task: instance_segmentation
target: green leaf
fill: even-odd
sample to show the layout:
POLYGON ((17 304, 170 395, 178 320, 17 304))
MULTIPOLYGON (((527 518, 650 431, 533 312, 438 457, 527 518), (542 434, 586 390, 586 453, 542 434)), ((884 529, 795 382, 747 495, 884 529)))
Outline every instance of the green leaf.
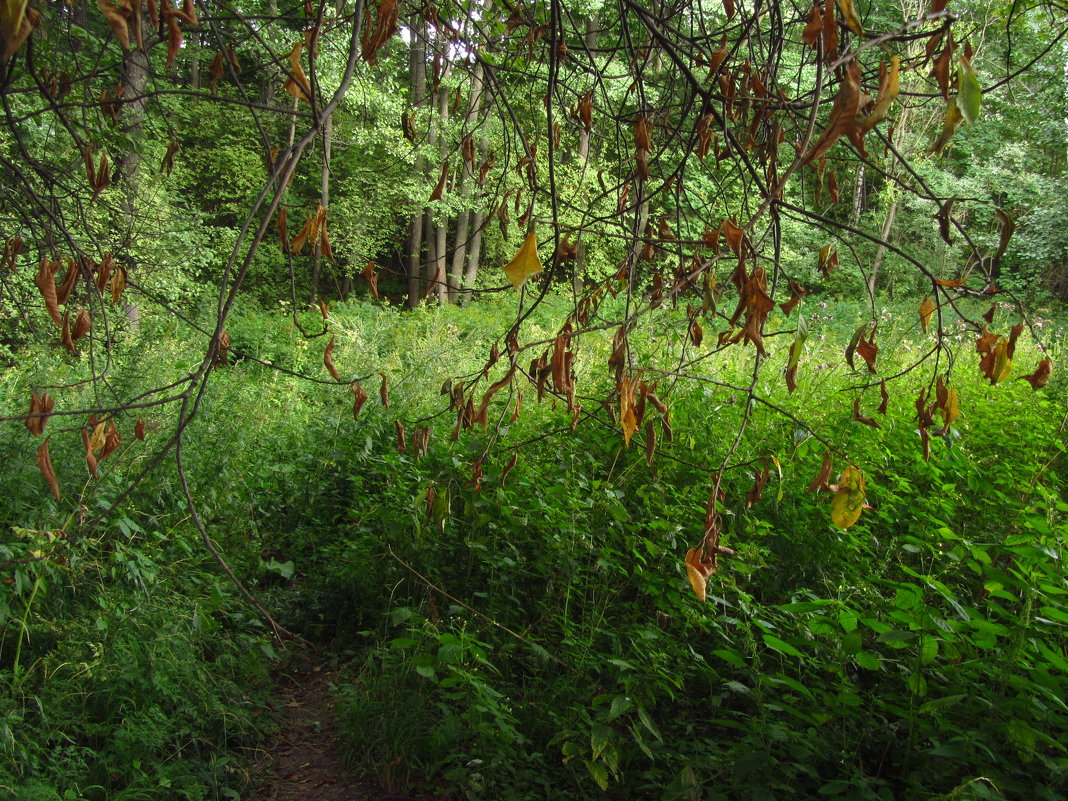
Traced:
POLYGON ((916 672, 909 675, 907 682, 907 686, 912 693, 923 698, 927 693, 927 682, 921 672, 916 672))
POLYGON ((919 658, 921 665, 928 665, 936 659, 938 654, 938 640, 929 636, 923 639, 920 649, 919 658))
POLYGON ((765 643, 768 647, 781 653, 792 656, 803 657, 803 654, 793 646, 782 640, 769 634, 763 634, 762 636, 765 643))
POLYGON ((860 651, 854 655, 854 659, 857 665, 863 669, 868 670, 879 670, 881 667, 881 661, 878 655, 869 651, 860 651))
POLYGON ((608 772, 606 767, 603 763, 586 761, 586 764, 590 774, 602 791, 607 791, 609 782, 608 779, 608 772))
POLYGON ((967 57, 962 56, 958 60, 958 107, 965 123, 970 126, 974 124, 979 117, 982 92, 975 69, 967 57))

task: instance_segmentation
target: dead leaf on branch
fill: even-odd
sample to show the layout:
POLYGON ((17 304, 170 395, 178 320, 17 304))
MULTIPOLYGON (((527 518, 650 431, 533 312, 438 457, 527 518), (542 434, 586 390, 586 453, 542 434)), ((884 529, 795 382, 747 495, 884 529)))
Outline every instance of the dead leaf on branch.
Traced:
POLYGON ((930 296, 926 296, 920 306, 919 313, 922 329, 926 333, 933 315, 937 308, 934 302, 930 296))
MULTIPOLYGON (((840 74, 840 84, 839 91, 832 106, 827 127, 805 157, 804 162, 809 163, 822 157, 835 143, 839 138, 853 129, 861 105, 860 68, 858 61, 851 61, 840 74)), ((829 5, 833 4, 834 0, 829 0, 829 5)))
POLYGON ((59 313, 57 291, 55 281, 55 275, 60 262, 52 262, 47 259, 42 259, 37 273, 34 280, 41 293, 50 317, 57 326, 62 327, 62 321, 59 313))
POLYGON ((877 429, 881 428, 880 424, 875 420, 873 418, 862 415, 860 411, 860 398, 859 396, 855 398, 853 408, 853 420, 877 429))
POLYGON ((1043 387, 1048 383, 1052 370, 1052 364, 1049 357, 1045 357, 1039 362, 1035 372, 1027 376, 1021 376, 1019 380, 1026 380, 1031 385, 1033 390, 1037 390, 1043 387))
POLYGON ((535 232, 531 231, 526 236, 517 254, 503 269, 515 289, 518 290, 530 276, 540 273, 544 269, 539 258, 537 248, 537 237, 535 232))
POLYGON ((3 0, 0 4, 0 32, 3 36, 4 46, 3 50, 0 54, 0 64, 6 64, 18 51, 26 40, 40 23, 41 15, 39 11, 27 7, 26 1, 14 0, 3 0))
POLYGON ((855 465, 850 465, 841 474, 831 502, 831 518, 833 523, 840 528, 847 529, 856 523, 866 505, 865 500, 866 482, 860 470, 855 465))
POLYGON ((332 353, 335 346, 335 339, 333 336, 324 350, 324 364, 326 368, 335 381, 340 381, 340 375, 333 362, 332 357, 332 353))
POLYGON ((33 436, 38 436, 42 434, 46 426, 48 420, 54 409, 54 400, 46 393, 39 394, 34 391, 31 395, 31 403, 28 415, 24 422, 26 427, 33 436))
POLYGON ((36 452, 36 460, 40 470, 53 492, 57 502, 60 502, 60 491, 50 457, 49 448, 49 443, 50 437, 46 437, 36 452))
POLYGON ((825 451, 820 472, 810 484, 806 491, 812 493, 819 491, 823 491, 827 492, 831 491, 831 487, 829 483, 833 468, 833 456, 830 451, 825 451))

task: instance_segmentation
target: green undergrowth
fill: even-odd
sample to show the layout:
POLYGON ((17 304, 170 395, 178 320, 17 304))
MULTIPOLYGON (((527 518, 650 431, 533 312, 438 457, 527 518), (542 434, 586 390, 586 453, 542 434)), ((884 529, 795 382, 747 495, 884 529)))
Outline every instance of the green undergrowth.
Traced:
MULTIPOLYGON (((399 312, 357 301, 332 308, 329 335, 303 341, 288 315, 239 308, 230 321, 231 364, 217 371, 184 447, 185 467, 200 518, 232 566, 284 625, 333 648, 347 664, 337 688, 339 741, 357 769, 376 774, 393 792, 443 791, 458 799, 624 798, 703 799, 1061 798, 1068 790, 1068 589, 1062 563, 1068 515, 1063 420, 1068 385, 1058 368, 1043 390, 1014 379, 992 386, 977 373, 972 332, 952 328, 956 358, 912 366, 933 344, 912 307, 880 309, 878 375, 906 375, 889 385, 888 414, 880 415, 878 383, 843 364, 844 343, 867 318, 862 307, 805 305, 809 334, 793 395, 781 377, 792 335, 768 336, 769 359, 724 481, 722 544, 730 548, 700 603, 686 579, 682 556, 700 540, 711 483, 745 413, 753 349, 707 356, 718 332, 708 324, 703 345, 678 357, 686 329, 666 311, 633 337, 637 362, 669 408, 672 440, 654 412, 657 449, 647 454, 643 425, 629 447, 603 414, 570 431, 571 411, 520 381, 523 403, 504 389, 489 402, 488 426, 450 436, 455 420, 437 390, 447 377, 480 375, 493 342, 515 316, 512 295, 465 310, 399 312), (838 449, 832 481, 851 462, 866 475, 868 510, 845 532, 830 523, 828 493, 807 493, 826 451, 822 439, 838 449), (962 413, 924 461, 915 420, 915 394, 947 371, 962 413), (345 381, 358 378, 370 399, 354 421, 350 389, 311 383, 253 360, 327 380, 322 351, 332 336, 334 362, 345 381), (428 453, 416 459, 410 438, 423 425, 431 429, 428 453), (770 476, 760 499, 746 499, 762 466, 770 476), (857 395, 878 430, 852 419, 857 395), (382 402, 378 370, 388 375, 388 407, 382 402), (476 489, 471 468, 481 456, 484 475, 476 489)), ((50 420, 51 454, 64 499, 57 505, 33 464, 38 441, 16 424, 0 429, 0 457, 9 465, 0 549, 0 704, 0 785, 19 798, 238 798, 247 779, 240 754, 264 735, 265 668, 275 652, 264 628, 210 561, 192 526, 173 462, 167 459, 101 524, 86 527, 138 473, 173 425, 172 409, 146 409, 147 440, 132 438, 133 415, 121 419, 123 449, 102 464, 100 480, 86 481, 78 420, 50 420)), ((109 385, 127 397, 193 370, 203 345, 170 322, 148 319, 140 335, 117 348, 109 385)), ((88 365, 34 350, 0 382, 4 409, 23 409, 31 387, 73 382, 88 365)), ((611 333, 586 335, 575 344, 579 402, 591 412, 606 394, 611 333)), ((554 339, 560 321, 551 302, 525 325, 520 342, 554 339)), ((1037 316, 1055 365, 1065 361, 1064 323, 1037 316)), ((1040 355, 1025 333, 1010 380, 1032 371, 1040 355)), ((55 393, 58 411, 91 402, 66 389, 55 393)), ((478 383, 475 398, 505 371, 503 359, 478 383)), ((791 330, 795 323, 773 316, 768 330, 791 330)), ((300 315, 306 330, 321 330, 317 315, 300 315)))

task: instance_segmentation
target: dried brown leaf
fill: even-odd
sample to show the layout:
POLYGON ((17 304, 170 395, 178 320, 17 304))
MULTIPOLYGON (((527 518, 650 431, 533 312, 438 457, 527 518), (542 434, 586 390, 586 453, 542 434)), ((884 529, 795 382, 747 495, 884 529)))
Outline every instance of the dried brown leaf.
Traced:
POLYGON ((50 437, 46 437, 36 452, 36 460, 40 470, 53 492, 57 502, 59 502, 61 497, 58 484, 50 457, 49 448, 49 443, 50 437))

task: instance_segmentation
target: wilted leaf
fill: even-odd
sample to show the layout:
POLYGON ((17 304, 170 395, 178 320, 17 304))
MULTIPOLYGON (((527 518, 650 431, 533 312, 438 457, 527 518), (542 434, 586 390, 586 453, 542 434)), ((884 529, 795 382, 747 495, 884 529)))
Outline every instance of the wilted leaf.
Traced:
POLYGON ((804 162, 809 163, 823 156, 835 143, 840 137, 848 133, 854 126, 861 104, 860 75, 860 67, 858 62, 855 60, 850 62, 842 74, 839 91, 832 106, 827 127, 805 157, 804 162))
POLYGON ((143 418, 139 418, 136 422, 134 430, 134 435, 137 440, 144 441, 146 424, 143 418))
POLYGON ((24 421, 26 427, 33 436, 38 436, 43 433, 49 417, 54 409, 54 400, 46 393, 38 394, 34 391, 31 395, 31 404, 28 417, 24 421))
POLYGON ((856 353, 864 359, 870 373, 875 373, 875 363, 878 351, 878 347, 875 343, 875 329, 874 326, 868 339, 861 338, 856 347, 856 353))
POLYGON ((937 307, 930 296, 926 296, 921 304, 919 311, 920 319, 923 330, 926 334, 931 319, 937 307))
POLYGON ((354 401, 353 412, 354 420, 358 421, 361 409, 368 399, 368 395, 362 388, 358 381, 354 381, 351 386, 354 397, 354 401))
POLYGON ((716 561, 711 557, 703 556, 701 547, 689 549, 686 555, 685 562, 688 578, 699 601, 704 602, 707 596, 707 580, 716 570, 716 561))
POLYGON ((834 243, 829 243, 822 247, 818 253, 817 267, 826 279, 830 274, 834 269, 840 266, 839 256, 834 243))
POLYGON ((50 437, 47 437, 39 447, 36 453, 36 460, 40 470, 53 492, 58 503, 60 500, 60 492, 54 470, 51 461, 49 451, 49 443, 50 437))
POLYGON ((328 371, 335 381, 340 381, 340 376, 332 360, 332 353, 335 346, 335 339, 333 336, 324 351, 324 364, 328 371))
POLYGON ((285 91, 293 97, 311 104, 311 86, 300 62, 300 58, 303 47, 303 42, 298 42, 292 49, 290 55, 290 76, 284 84, 285 91))
POLYGON ((620 379, 618 388, 620 411, 620 421, 626 444, 628 447, 631 439, 638 426, 638 422, 635 410, 634 396, 636 387, 629 377, 625 376, 620 379))
POLYGON ((113 303, 117 303, 121 297, 127 285, 126 270, 121 266, 117 266, 112 275, 110 285, 110 292, 113 303))
POLYGON ((380 391, 380 398, 383 406, 387 409, 389 408, 389 403, 388 380, 386 374, 380 371, 377 371, 381 378, 380 391))
POLYGON ((526 236, 516 256, 503 268, 505 273, 512 283, 514 288, 518 290, 530 276, 540 273, 543 269, 537 250, 537 236, 532 230, 526 236))
POLYGON ((1048 382, 1051 375, 1052 367, 1051 361, 1048 357, 1044 357, 1039 363, 1034 373, 1030 375, 1020 377, 1020 380, 1025 380, 1029 382, 1034 390, 1044 387, 1048 382))
POLYGON ((121 444, 122 439, 114 419, 108 422, 105 432, 104 443, 101 450, 100 459, 104 459, 117 449, 121 444))
POLYGON ((77 315, 71 333, 71 338, 76 341, 89 332, 91 325, 90 317, 86 309, 82 308, 77 315))
POLYGON ((0 0, 0 30, 4 43, 4 47, 0 57, 0 63, 6 64, 9 60, 21 47, 24 42, 38 25, 41 18, 40 12, 29 8, 26 0, 0 0))
POLYGON ((406 450, 405 430, 400 420, 396 420, 395 423, 396 439, 397 443, 396 445, 398 453, 404 454, 406 450))
POLYGON ((822 16, 821 16, 819 3, 817 2, 811 7, 806 25, 802 33, 802 42, 815 50, 820 39, 823 28, 822 16))
POLYGON ((886 381, 884 380, 880 382, 880 390, 881 402, 878 408, 879 413, 886 415, 888 411, 889 395, 886 386, 886 381))
POLYGON ((443 162, 441 166, 440 175, 438 182, 428 200, 428 202, 433 202, 441 199, 447 179, 448 173, 448 162, 443 162))
POLYGON ((810 493, 821 491, 832 491, 829 482, 832 473, 833 465, 833 457, 830 451, 825 451, 820 472, 812 481, 806 491, 810 493))
POLYGON ((859 396, 855 398, 853 408, 853 419, 864 424, 877 429, 881 428, 880 424, 875 420, 873 418, 862 415, 860 411, 860 398, 859 396))
POLYGON ((958 106, 957 97, 952 97, 948 102, 942 130, 940 134, 930 149, 932 153, 940 153, 950 141, 963 118, 962 114, 958 106))
POLYGON ((98 6, 124 50, 128 50, 130 46, 127 18, 132 12, 130 5, 130 0, 118 0, 122 10, 111 0, 97 0, 98 6))
POLYGON ((62 325, 58 305, 57 292, 54 277, 60 262, 52 262, 47 259, 42 259, 37 273, 34 280, 42 295, 47 310, 53 322, 58 326, 62 325))
POLYGON ((856 523, 860 516, 865 504, 865 480, 859 469, 853 465, 849 465, 840 475, 837 488, 831 502, 831 518, 833 523, 840 528, 847 529, 856 523))
POLYGON ((859 36, 863 36, 863 29, 854 7, 853 0, 838 0, 838 4, 844 21, 853 33, 859 36))

